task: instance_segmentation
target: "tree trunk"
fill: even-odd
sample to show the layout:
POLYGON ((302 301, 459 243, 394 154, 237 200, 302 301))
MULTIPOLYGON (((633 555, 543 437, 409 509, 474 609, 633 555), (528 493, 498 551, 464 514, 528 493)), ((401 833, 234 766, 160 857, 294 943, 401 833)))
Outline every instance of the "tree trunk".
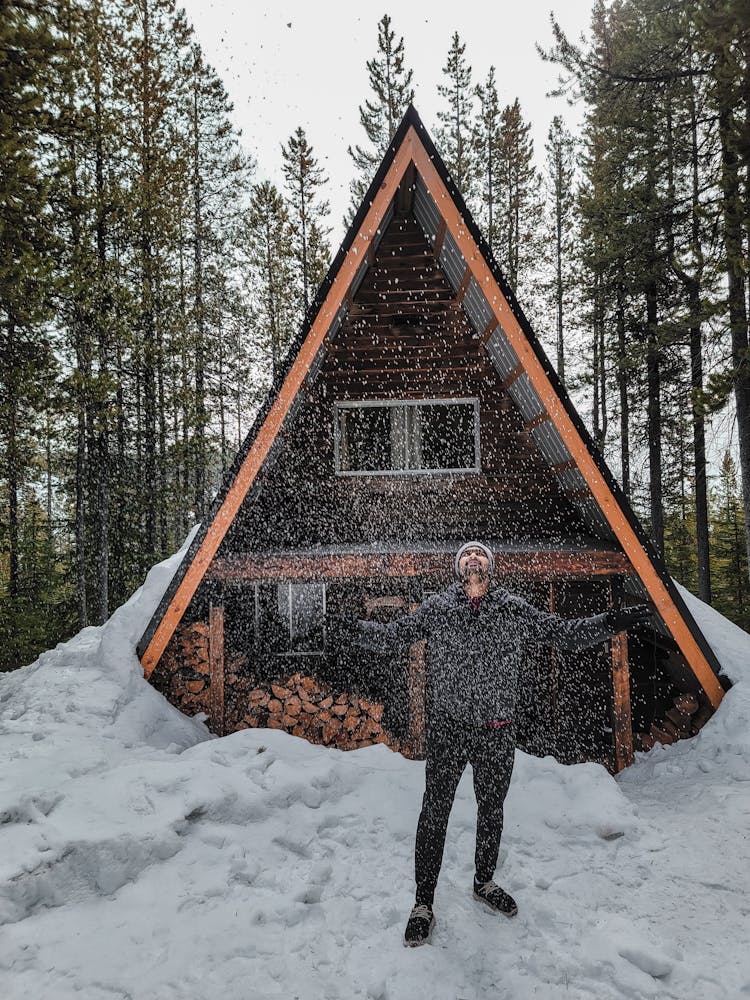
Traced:
POLYGON ((646 289, 646 306, 648 337, 647 360, 647 429, 650 479, 650 508, 652 540, 660 556, 664 554, 664 525, 662 469, 661 422, 661 387, 660 354, 657 330, 657 292, 655 283, 651 282, 646 289))
POLYGON ((86 581, 85 507, 86 449, 86 435, 85 412, 81 401, 79 399, 77 419, 76 476, 75 503, 76 575, 76 602, 79 628, 84 628, 88 623, 86 581))
POLYGON ((731 144, 731 112, 723 105, 719 117, 719 127, 722 150, 722 203, 724 222, 728 292, 728 305, 734 378, 734 387, 745 525, 745 543, 750 568, 750 367, 747 314, 742 235, 741 186, 737 156, 731 144))
POLYGON ((194 274, 195 290, 194 297, 196 332, 195 365, 195 442, 195 504, 197 518, 204 519, 206 505, 206 454, 205 441, 206 419, 205 388, 205 342, 206 338, 203 293, 203 254, 202 197, 200 167, 199 103, 200 67, 196 56, 194 68, 193 95, 193 180, 194 244, 194 274))
POLYGON ((143 207, 140 221, 141 235, 141 276, 143 349, 142 362, 143 396, 143 437, 144 533, 145 558, 148 565, 157 555, 157 515, 156 422, 157 418, 156 369, 157 360, 154 275, 153 225, 152 214, 154 192, 152 115, 150 82, 153 73, 151 43, 150 8, 146 1, 143 5, 143 35, 141 51, 141 68, 143 84, 141 115, 141 194, 143 207))
POLYGON ((690 329, 690 342, 693 450, 695 481, 695 497, 697 552, 697 578, 699 598, 707 603, 711 602, 711 580, 710 563, 705 424, 700 402, 700 393, 703 387, 702 342, 700 318, 700 293, 698 283, 694 282, 689 291, 689 306, 692 319, 690 329))
POLYGON ((97 621, 102 624, 109 616, 109 519, 110 481, 109 432, 108 425, 109 335, 108 326, 111 310, 111 304, 107 280, 107 213, 106 204, 101 65, 100 2, 95 0, 91 5, 92 23, 95 142, 96 230, 97 272, 101 305, 95 320, 98 330, 99 382, 95 408, 95 431, 94 448, 96 513, 95 520, 97 563, 97 621))
POLYGON ((616 289, 616 322, 618 346, 618 356, 617 377, 620 407, 621 470, 621 484, 624 494, 629 498, 631 489, 630 476, 629 410, 627 367, 627 353, 624 300, 624 289, 621 281, 618 281, 616 289))
POLYGON ((19 460, 17 436, 18 404, 17 379, 15 357, 15 322, 10 317, 8 326, 7 349, 7 363, 9 372, 7 405, 8 409, 8 436, 6 456, 6 470, 8 486, 9 521, 8 525, 9 537, 9 580, 8 590, 11 600, 19 595, 19 541, 18 518, 19 460))
POLYGON ((557 361, 557 372, 561 382, 565 384, 564 330, 563 321, 563 285, 562 262, 563 219, 561 181, 561 167, 558 165, 558 173, 555 186, 556 239, 555 254, 556 258, 555 262, 556 266, 555 276, 556 286, 557 361))

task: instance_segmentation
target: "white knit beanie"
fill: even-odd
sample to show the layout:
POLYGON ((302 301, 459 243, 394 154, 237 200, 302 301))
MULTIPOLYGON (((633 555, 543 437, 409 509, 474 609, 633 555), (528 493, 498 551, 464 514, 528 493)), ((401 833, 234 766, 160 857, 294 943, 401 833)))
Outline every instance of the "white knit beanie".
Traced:
POLYGON ((468 541, 459 547, 454 560, 454 572, 456 577, 459 577, 459 560, 466 550, 473 548, 478 548, 484 551, 489 561, 489 568, 490 576, 494 576, 495 564, 494 556, 492 550, 486 545, 477 541, 468 541))

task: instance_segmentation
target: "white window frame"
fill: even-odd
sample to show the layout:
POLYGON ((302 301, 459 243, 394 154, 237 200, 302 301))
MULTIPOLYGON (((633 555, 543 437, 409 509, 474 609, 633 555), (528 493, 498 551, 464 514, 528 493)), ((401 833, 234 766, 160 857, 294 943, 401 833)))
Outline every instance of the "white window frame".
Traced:
MULTIPOLYGON (((478 474, 481 470, 479 406, 478 397, 446 398, 359 400, 336 401, 333 405, 334 447, 334 467, 336 476, 345 477, 423 476, 438 476, 464 474, 478 474), (462 405, 472 404, 474 409, 474 466, 460 468, 413 468, 378 470, 342 470, 340 461, 341 441, 340 419, 339 415, 341 410, 375 407, 402 408, 408 426, 408 409, 412 408, 417 415, 421 406, 436 405, 462 405)), ((406 450, 409 450, 411 442, 406 440, 406 450)), ((393 418, 397 415, 393 413, 391 422, 393 428, 393 418)))

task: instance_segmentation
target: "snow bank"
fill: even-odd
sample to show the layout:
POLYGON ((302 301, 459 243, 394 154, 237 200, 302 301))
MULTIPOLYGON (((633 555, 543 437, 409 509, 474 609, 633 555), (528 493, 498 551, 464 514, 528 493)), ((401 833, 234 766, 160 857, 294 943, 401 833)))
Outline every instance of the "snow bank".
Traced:
POLYGON ((698 598, 676 581, 674 581, 682 597, 716 655, 724 671, 733 682, 750 680, 750 635, 698 598))
POLYGON ((617 781, 593 763, 569 767, 519 754, 508 800, 498 879, 519 899, 520 915, 511 922, 495 916, 471 898, 475 804, 468 771, 459 785, 436 902, 437 924, 432 947, 407 951, 400 943, 413 892, 412 853, 425 769, 379 746, 348 753, 314 746, 277 731, 246 731, 215 741, 200 722, 184 718, 144 681, 133 649, 181 557, 180 553, 150 573, 143 588, 101 628, 89 629, 0 681, 0 922, 4 924, 0 966, 4 998, 195 1000, 217 993, 263 1000, 353 1000, 525 998, 717 998, 750 996, 750 959, 738 943, 750 935, 746 898, 750 853, 746 832, 750 811, 750 712, 743 670, 750 654, 750 637, 691 602, 729 675, 739 681, 699 737, 644 755, 617 781))

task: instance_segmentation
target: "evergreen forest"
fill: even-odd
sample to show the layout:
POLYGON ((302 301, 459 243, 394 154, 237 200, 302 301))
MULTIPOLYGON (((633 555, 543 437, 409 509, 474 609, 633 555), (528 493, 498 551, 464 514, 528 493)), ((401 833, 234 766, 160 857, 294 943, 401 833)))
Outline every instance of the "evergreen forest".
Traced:
MULTIPOLYGON (((225 89, 175 0, 0 0, 0 669, 14 669, 88 624, 99 624, 139 586, 149 568, 175 550, 207 509, 276 374, 335 251, 320 140, 297 127, 280 150, 248 150, 235 125, 225 89), (276 156, 283 185, 265 179, 276 156)), ((569 39, 556 20, 537 57, 557 67, 559 91, 584 108, 583 125, 572 129, 560 115, 550 120, 544 149, 535 149, 519 98, 499 91, 493 66, 476 73, 458 31, 446 40, 437 119, 427 123, 456 183, 598 445, 675 578, 744 628, 750 628, 750 268, 750 6, 746 0, 594 0, 587 41, 569 39)), ((386 13, 373 28, 368 92, 359 108, 361 128, 349 147, 352 217, 414 93, 415 82, 399 26, 386 13)))

